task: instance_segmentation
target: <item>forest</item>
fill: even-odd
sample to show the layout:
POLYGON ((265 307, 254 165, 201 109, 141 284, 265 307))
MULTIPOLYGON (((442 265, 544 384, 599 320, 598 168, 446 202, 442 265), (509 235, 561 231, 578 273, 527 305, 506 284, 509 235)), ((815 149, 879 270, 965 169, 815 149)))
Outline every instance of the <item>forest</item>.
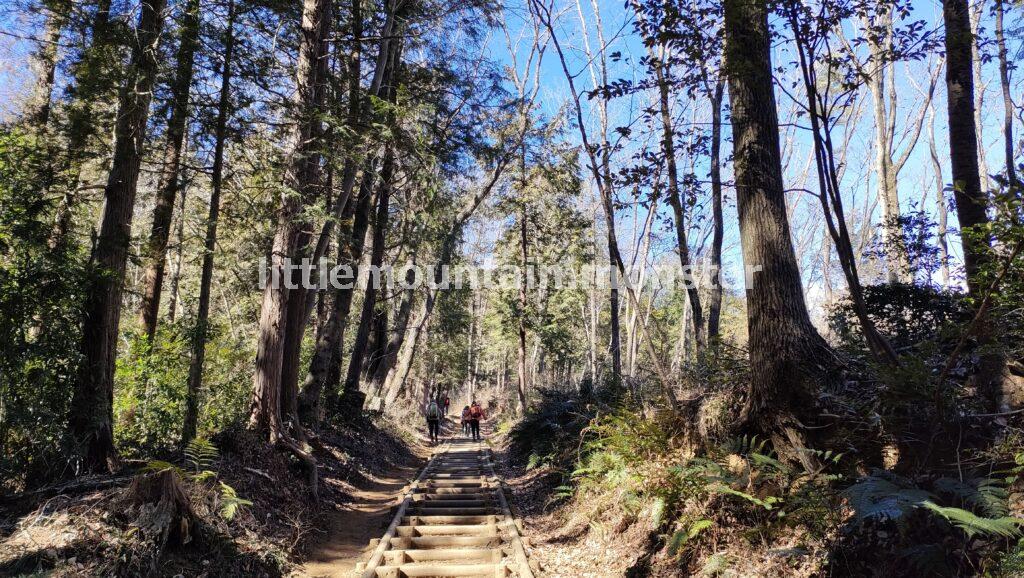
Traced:
POLYGON ((1024 76, 1024 2, 1007 0, 0 0, 0 576, 376 576, 661 577, 1024 576, 1024 76))

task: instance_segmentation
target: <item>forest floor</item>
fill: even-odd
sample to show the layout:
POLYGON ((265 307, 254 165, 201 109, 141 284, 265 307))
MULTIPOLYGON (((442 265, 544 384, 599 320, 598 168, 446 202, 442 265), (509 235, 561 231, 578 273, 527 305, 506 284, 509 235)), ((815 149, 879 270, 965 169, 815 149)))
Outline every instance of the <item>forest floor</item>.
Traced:
POLYGON ((358 562, 364 561, 367 547, 371 539, 378 538, 385 532, 394 515, 394 507, 399 503, 409 483, 428 459, 430 451, 423 443, 424 439, 419 438, 409 446, 409 451, 417 460, 391 464, 377 473, 367 473, 357 478, 343 481, 335 479, 327 480, 328 484, 342 484, 347 498, 345 502, 334 505, 334 509, 326 514, 321 536, 310 545, 310 554, 298 575, 313 578, 333 578, 350 575, 358 562))
POLYGON ((340 569, 354 565, 370 538, 380 534, 377 523, 386 524, 390 514, 389 494, 400 491, 409 477, 423 464, 423 449, 413 433, 385 418, 353 428, 323 430, 316 455, 320 477, 320 503, 313 502, 306 481, 306 472, 294 459, 244 430, 224 432, 213 437, 219 456, 210 466, 216 478, 193 480, 187 468, 181 470, 182 488, 194 519, 183 541, 156 547, 144 517, 148 508, 131 502, 133 475, 142 463, 135 463, 116 476, 84 477, 68 483, 41 488, 29 494, 4 498, 0 505, 0 576, 199 576, 344 576, 340 569), (222 482, 251 504, 243 505, 229 521, 217 513, 225 502, 220 486, 222 482), (301 565, 310 559, 308 571, 301 565))
POLYGON ((523 524, 523 542, 532 566, 545 578, 602 578, 639 575, 651 577, 678 576, 677 570, 662 568, 651 560, 651 527, 626 519, 609 526, 600 519, 600 506, 584 511, 572 507, 572 502, 558 499, 558 487, 561 482, 560 474, 544 467, 528 469, 510 459, 506 451, 499 451, 498 458, 502 475, 511 491, 512 508, 523 524))

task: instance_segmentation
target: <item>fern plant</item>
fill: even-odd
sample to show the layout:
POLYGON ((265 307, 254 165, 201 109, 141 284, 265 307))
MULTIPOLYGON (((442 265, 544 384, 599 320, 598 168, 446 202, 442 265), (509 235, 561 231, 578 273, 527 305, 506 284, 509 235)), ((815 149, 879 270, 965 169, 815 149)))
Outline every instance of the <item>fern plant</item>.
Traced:
POLYGON ((217 448, 211 441, 201 438, 194 438, 186 447, 184 451, 185 459, 186 463, 197 473, 206 470, 210 470, 212 466, 219 456, 217 448))
POLYGON ((886 471, 876 471, 875 473, 852 485, 843 492, 858 521, 877 520, 899 520, 912 510, 926 501, 936 498, 933 494, 917 487, 905 479, 886 471))
POLYGON ((963 481, 947 478, 936 480, 933 485, 937 493, 926 491, 890 472, 877 471, 872 475, 849 487, 844 493, 858 520, 863 521, 874 519, 895 521, 901 524, 908 513, 916 508, 926 510, 951 524, 965 533, 969 539, 977 536, 1009 538, 1022 536, 1021 530, 1024 520, 1008 516, 1007 493, 997 480, 989 478, 971 478, 963 481), (939 495, 950 496, 962 504, 978 511, 981 515, 964 508, 938 505, 939 495))
POLYGON ((235 489, 223 482, 220 482, 220 506, 219 513, 225 519, 230 521, 238 512, 243 507, 251 506, 253 502, 239 497, 235 489))
MULTIPOLYGON (((171 462, 160 460, 152 460, 143 467, 141 471, 148 473, 173 470, 182 478, 198 484, 217 477, 217 472, 211 469, 219 457, 219 453, 216 447, 211 441, 197 437, 185 447, 184 456, 187 469, 171 462)), ((252 505, 252 502, 239 497, 235 489, 220 480, 219 485, 219 513, 225 520, 231 520, 241 508, 252 505)))
POLYGON ((987 518, 978 516, 971 512, 960 508, 939 506, 930 501, 925 501, 920 505, 945 519, 964 532, 969 539, 979 535, 989 537, 1013 538, 1022 536, 1020 526, 1024 524, 1024 520, 1008 516, 996 518, 987 518))

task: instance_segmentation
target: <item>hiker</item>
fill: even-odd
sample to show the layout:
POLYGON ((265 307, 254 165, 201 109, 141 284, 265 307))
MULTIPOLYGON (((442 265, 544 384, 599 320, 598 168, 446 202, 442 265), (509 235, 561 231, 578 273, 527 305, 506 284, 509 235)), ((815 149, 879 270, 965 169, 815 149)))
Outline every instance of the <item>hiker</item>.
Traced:
POLYGON ((486 414, 475 400, 470 407, 470 425, 472 434, 474 441, 480 441, 480 422, 482 419, 486 419, 486 414))
POLYGON ((436 444, 438 443, 440 428, 441 410, 436 400, 432 399, 426 409, 426 416, 431 443, 436 444))
POLYGON ((462 432, 464 436, 468 436, 470 432, 470 423, 471 417, 470 406, 468 405, 463 408, 461 415, 462 432))
POLYGON ((446 417, 449 414, 450 408, 450 398, 446 395, 444 398, 443 412, 446 417))

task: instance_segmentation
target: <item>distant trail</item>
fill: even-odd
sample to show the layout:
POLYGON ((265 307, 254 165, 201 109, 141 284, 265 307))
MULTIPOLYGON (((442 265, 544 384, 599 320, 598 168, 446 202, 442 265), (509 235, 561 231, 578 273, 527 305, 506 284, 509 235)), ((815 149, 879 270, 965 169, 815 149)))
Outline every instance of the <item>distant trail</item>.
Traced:
POLYGON ((407 491, 391 524, 382 538, 371 543, 374 548, 367 563, 356 566, 362 578, 461 577, 479 576, 533 578, 519 534, 493 466, 491 450, 483 443, 460 437, 449 440, 438 449, 407 491))

